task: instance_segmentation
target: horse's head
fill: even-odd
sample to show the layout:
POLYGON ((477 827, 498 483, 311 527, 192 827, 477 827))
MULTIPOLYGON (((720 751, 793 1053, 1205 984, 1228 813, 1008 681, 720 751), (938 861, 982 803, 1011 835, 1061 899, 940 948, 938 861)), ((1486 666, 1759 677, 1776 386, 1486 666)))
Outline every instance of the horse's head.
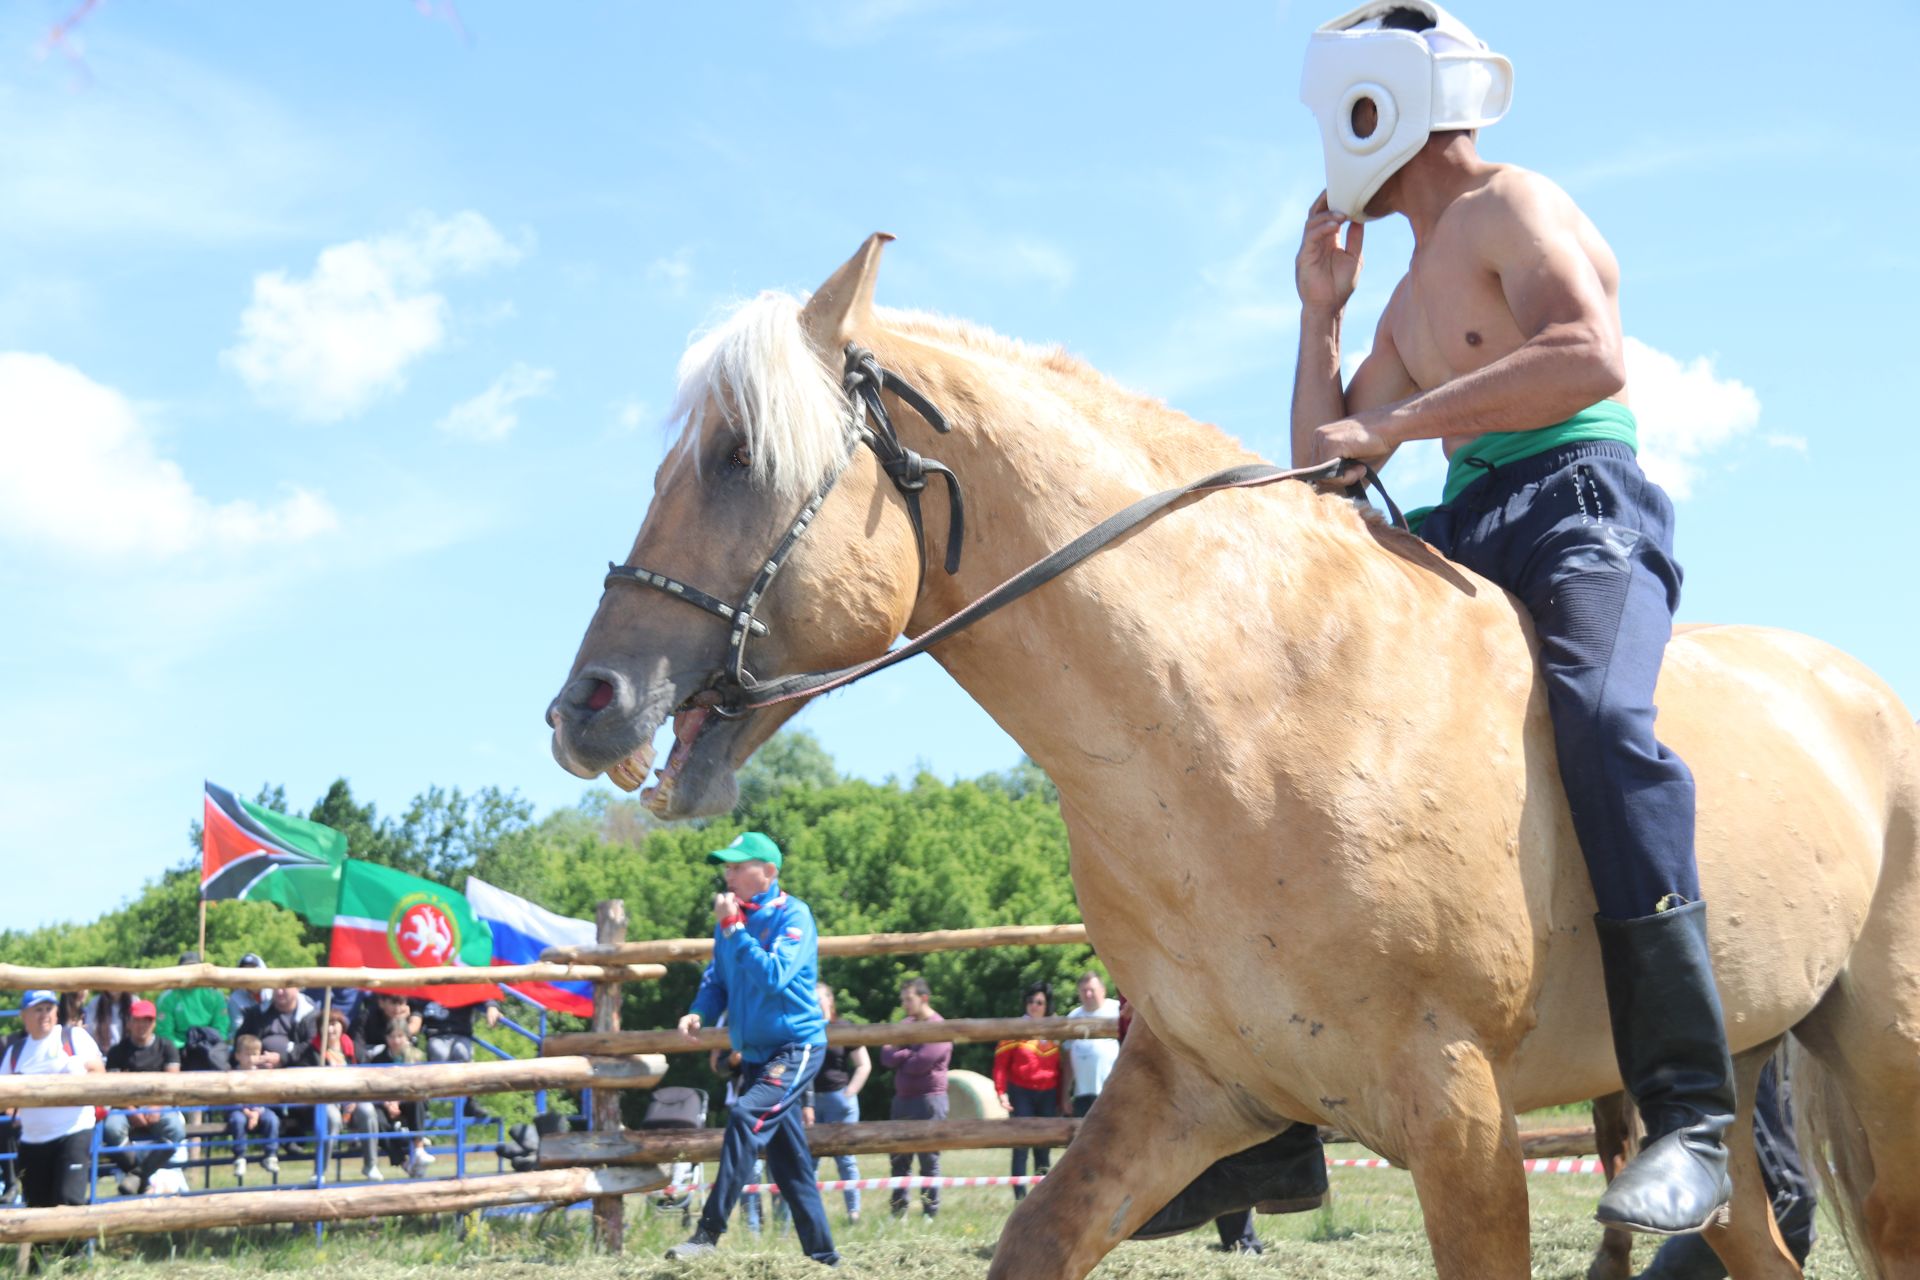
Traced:
POLYGON ((708 705, 713 685, 732 667, 736 622, 725 615, 739 606, 825 475, 847 468, 755 607, 744 655, 748 673, 761 676, 837 667, 879 654, 906 625, 919 585, 918 548, 902 499, 869 450, 853 448, 859 425, 841 381, 846 343, 871 341, 873 282, 885 236, 875 235, 806 302, 769 293, 740 306, 727 321, 691 346, 682 360, 676 414, 685 425, 655 477, 655 495, 626 564, 640 571, 611 575, 564 687, 547 710, 556 761, 579 777, 606 776, 629 792, 643 786, 653 765, 652 737, 671 714, 676 737, 671 754, 644 798, 660 816, 678 818, 725 812, 737 799, 735 771, 800 704, 795 701, 730 719, 708 705))

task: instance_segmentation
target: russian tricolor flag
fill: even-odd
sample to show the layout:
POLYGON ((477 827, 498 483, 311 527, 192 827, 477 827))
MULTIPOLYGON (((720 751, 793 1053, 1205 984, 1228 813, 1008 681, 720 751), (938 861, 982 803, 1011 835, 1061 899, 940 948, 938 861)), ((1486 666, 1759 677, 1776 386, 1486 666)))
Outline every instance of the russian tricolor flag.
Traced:
MULTIPOLYGON (((493 937, 493 965, 536 964, 547 947, 569 945, 592 945, 596 940, 595 924, 562 916, 469 875, 465 893, 476 917, 490 925, 493 937)), ((504 984, 508 989, 545 1009, 588 1017, 592 1015, 591 983, 569 981, 504 984)))

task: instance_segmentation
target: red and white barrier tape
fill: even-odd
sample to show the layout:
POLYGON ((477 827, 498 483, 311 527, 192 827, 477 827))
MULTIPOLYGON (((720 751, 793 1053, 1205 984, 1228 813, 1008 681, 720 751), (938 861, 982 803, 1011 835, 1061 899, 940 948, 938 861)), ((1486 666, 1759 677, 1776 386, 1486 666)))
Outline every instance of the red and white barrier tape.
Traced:
MULTIPOLYGON (((1030 1186, 1039 1183, 1044 1175, 1023 1176, 943 1177, 910 1176, 867 1179, 821 1181, 816 1184, 821 1192, 856 1190, 996 1187, 1030 1186)), ((1528 1160, 1523 1167, 1527 1173, 1599 1174, 1605 1171, 1600 1160, 1589 1157, 1528 1160)), ((1330 1168, 1391 1169, 1396 1167, 1384 1158, 1328 1159, 1330 1168)), ((776 1185, 769 1183, 755 1183, 743 1188, 742 1194, 779 1194, 776 1185)), ((659 1193, 675 1195, 701 1190, 699 1186, 669 1186, 659 1193)))

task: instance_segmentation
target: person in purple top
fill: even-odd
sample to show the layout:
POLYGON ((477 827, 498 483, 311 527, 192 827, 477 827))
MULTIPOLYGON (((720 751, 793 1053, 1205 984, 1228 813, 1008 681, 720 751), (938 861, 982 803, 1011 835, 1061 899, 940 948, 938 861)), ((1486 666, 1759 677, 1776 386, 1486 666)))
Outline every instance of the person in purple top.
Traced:
MULTIPOLYGON (((947 1078, 953 1048, 950 1041, 899 1046, 885 1045, 880 1050, 881 1066, 894 1072, 895 1093, 890 1114, 892 1120, 948 1118, 947 1078)), ((944 1021, 932 1006, 929 985, 920 977, 904 983, 899 994, 905 1022, 944 1021)), ((920 1176, 936 1179, 940 1173, 940 1152, 919 1153, 920 1176)), ((891 1177, 900 1178, 910 1176, 914 1157, 911 1152, 891 1155, 891 1177)), ((894 1188, 891 1197, 892 1216, 903 1219, 909 1211, 910 1199, 906 1188, 894 1188)), ((923 1211, 928 1220, 938 1213, 940 1198, 939 1187, 922 1188, 923 1211)))

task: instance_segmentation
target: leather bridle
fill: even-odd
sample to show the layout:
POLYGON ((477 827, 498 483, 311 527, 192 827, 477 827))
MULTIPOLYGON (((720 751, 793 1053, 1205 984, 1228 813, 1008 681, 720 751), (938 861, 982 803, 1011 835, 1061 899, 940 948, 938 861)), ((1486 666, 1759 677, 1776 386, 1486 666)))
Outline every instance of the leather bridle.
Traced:
POLYGON ((916 541, 920 585, 924 585, 927 551, 920 497, 930 472, 943 476, 948 486, 950 519, 944 567, 949 576, 958 570, 964 533, 964 508, 959 480, 946 465, 913 452, 900 442, 881 392, 897 395, 942 435, 951 429, 943 414, 919 391, 879 363, 871 351, 850 343, 845 349, 843 384, 848 396, 854 444, 815 487, 737 605, 646 567, 609 564, 604 585, 627 582, 655 589, 730 621, 726 661, 686 703, 728 718, 842 687, 918 654, 994 612, 1090 557, 1187 497, 1229 489, 1257 487, 1283 480, 1326 481, 1361 466, 1363 483, 1379 493, 1396 528, 1408 529, 1406 520, 1369 465, 1344 458, 1288 471, 1266 464, 1243 464, 1137 501, 1046 556, 913 639, 873 659, 833 671, 791 675, 762 682, 745 665, 748 638, 769 632, 753 614, 852 459, 852 449, 862 444, 871 449, 906 502, 916 541))

